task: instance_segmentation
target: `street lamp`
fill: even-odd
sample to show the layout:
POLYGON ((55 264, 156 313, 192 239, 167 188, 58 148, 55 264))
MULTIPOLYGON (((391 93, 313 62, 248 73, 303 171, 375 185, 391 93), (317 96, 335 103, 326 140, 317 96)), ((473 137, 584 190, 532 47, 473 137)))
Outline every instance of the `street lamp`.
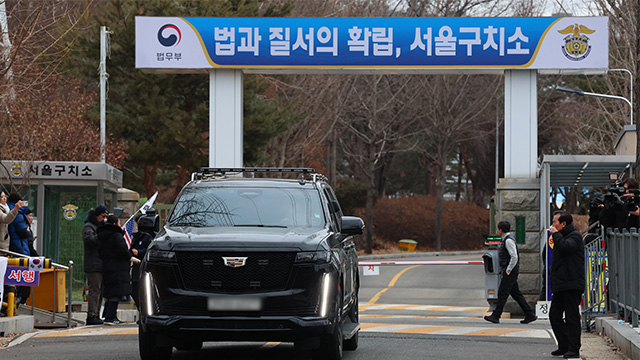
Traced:
POLYGON ((580 89, 573 89, 561 87, 556 86, 556 90, 573 93, 575 93, 581 96, 589 96, 621 100, 625 101, 630 107, 630 124, 633 125, 633 107, 631 102, 627 98, 620 96, 612 95, 587 92, 580 89))

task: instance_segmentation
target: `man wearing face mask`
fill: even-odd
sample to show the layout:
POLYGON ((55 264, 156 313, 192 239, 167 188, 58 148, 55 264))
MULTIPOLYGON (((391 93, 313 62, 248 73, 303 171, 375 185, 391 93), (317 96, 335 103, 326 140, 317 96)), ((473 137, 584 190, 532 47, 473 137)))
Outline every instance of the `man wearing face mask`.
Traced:
POLYGON ((108 215, 108 210, 106 206, 100 205, 94 210, 89 210, 82 233, 84 248, 84 270, 86 274, 89 291, 88 298, 87 325, 99 325, 103 323, 99 316, 102 299, 102 262, 99 255, 99 242, 97 234, 97 226, 106 219, 108 215))

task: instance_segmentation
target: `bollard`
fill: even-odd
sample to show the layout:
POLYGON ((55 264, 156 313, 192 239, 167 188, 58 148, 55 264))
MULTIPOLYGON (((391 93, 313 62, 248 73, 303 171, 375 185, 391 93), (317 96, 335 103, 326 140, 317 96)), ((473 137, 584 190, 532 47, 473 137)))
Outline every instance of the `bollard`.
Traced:
POLYGON ((16 315, 15 300, 16 287, 14 286, 9 286, 8 289, 7 313, 7 317, 12 317, 16 315))

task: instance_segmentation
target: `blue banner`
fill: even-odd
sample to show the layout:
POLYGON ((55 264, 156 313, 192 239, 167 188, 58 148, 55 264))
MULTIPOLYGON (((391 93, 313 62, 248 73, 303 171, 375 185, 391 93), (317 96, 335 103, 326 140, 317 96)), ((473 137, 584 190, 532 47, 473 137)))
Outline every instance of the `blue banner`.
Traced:
POLYGON ((203 18, 199 17, 169 18, 136 17, 136 67, 190 68, 199 67, 269 68, 418 68, 606 68, 608 64, 608 19, 604 17, 584 18, 541 17, 537 18, 203 18))

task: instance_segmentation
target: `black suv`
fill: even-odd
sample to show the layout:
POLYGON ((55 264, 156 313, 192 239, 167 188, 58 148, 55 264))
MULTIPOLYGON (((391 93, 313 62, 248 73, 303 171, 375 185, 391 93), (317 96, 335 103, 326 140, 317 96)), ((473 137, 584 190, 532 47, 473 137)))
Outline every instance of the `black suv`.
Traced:
POLYGON ((315 359, 342 359, 342 350, 356 350, 358 343, 358 298, 359 280, 356 251, 352 236, 363 233, 364 223, 360 218, 344 216, 334 193, 323 175, 313 174, 313 169, 283 169, 261 168, 215 169, 205 168, 192 175, 192 181, 185 185, 175 202, 163 228, 149 247, 141 268, 139 340, 140 355, 143 360, 170 359, 173 346, 180 350, 200 349, 204 341, 273 341, 294 342, 296 349, 312 349, 315 359), (240 174, 248 172, 301 173, 301 179, 226 177, 228 173, 240 174))

